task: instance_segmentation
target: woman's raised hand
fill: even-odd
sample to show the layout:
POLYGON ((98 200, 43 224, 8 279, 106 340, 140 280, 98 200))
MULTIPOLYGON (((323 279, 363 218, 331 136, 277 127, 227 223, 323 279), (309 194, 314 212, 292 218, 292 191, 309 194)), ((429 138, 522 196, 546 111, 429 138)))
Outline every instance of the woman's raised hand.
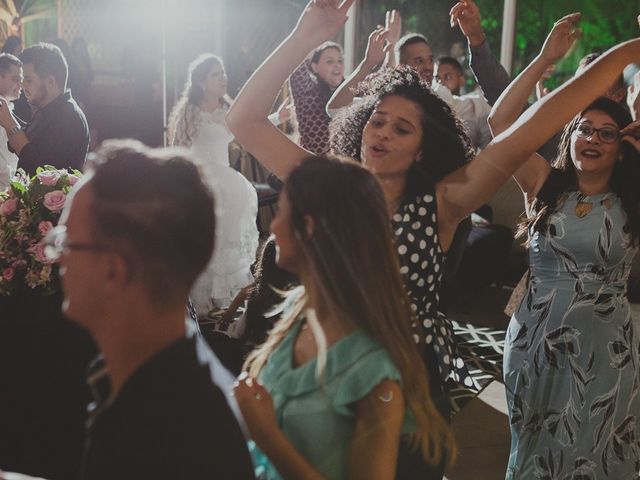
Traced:
POLYGON ((369 36, 365 54, 365 62, 371 69, 380 64, 384 61, 386 51, 385 46, 387 30, 385 30, 382 26, 378 26, 369 36))
POLYGON ((386 39, 391 45, 395 45, 401 37, 402 29, 402 19, 399 11, 395 10, 386 11, 385 18, 385 29, 387 32, 386 39))
POLYGON ((311 0, 307 5, 299 19, 293 33, 299 41, 303 42, 313 48, 335 37, 348 19, 347 12, 355 0, 311 0))
POLYGON ((541 51, 541 56, 549 63, 554 63, 563 58, 575 42, 576 39, 580 37, 582 31, 576 27, 581 17, 581 13, 577 12, 564 16, 556 22, 545 41, 541 51))

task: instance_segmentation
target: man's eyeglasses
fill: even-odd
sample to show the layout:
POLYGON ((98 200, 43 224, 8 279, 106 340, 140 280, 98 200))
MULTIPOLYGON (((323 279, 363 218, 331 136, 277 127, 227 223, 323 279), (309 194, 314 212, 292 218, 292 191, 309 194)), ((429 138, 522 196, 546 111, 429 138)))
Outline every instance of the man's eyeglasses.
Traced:
POLYGON ((617 141, 620 135, 620 131, 612 127, 603 127, 598 129, 594 127, 588 123, 581 123, 576 126, 575 133, 578 137, 585 138, 593 138, 593 134, 597 134, 599 139, 604 143, 609 144, 613 143, 617 141))
POLYGON ((47 233, 43 240, 44 250, 44 254, 50 261, 58 261, 62 255, 72 250, 99 251, 108 251, 111 249, 105 246, 77 243, 67 243, 67 229, 65 225, 58 225, 47 233))

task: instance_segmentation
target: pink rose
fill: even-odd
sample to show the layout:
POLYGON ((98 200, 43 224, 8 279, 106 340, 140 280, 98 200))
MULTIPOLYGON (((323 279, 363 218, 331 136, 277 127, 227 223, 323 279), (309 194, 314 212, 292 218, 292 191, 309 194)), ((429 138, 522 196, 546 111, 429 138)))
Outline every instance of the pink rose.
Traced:
POLYGON ((54 186, 57 182, 60 177, 60 173, 57 171, 44 171, 37 174, 37 178, 39 179, 42 184, 49 186, 54 186))
POLYGON ((80 179, 76 175, 70 174, 69 174, 67 178, 71 186, 75 185, 80 179))
POLYGON ((0 215, 7 216, 11 215, 16 209, 17 205, 17 199, 15 198, 10 198, 0 204, 0 215))
POLYGON ((37 243, 28 248, 28 250, 37 261, 41 263, 48 264, 54 263, 45 255, 44 250, 44 245, 41 243, 37 243))
POLYGON ((14 275, 14 269, 9 267, 3 270, 2 275, 5 281, 11 281, 14 275))
POLYGON ((61 190, 56 190, 45 194, 44 199, 44 206, 48 209, 54 212, 60 211, 64 206, 66 200, 66 196, 61 190))
POLYGON ((38 226, 38 229, 41 235, 45 236, 52 228, 53 230, 53 225, 51 222, 47 221, 41 221, 38 226))

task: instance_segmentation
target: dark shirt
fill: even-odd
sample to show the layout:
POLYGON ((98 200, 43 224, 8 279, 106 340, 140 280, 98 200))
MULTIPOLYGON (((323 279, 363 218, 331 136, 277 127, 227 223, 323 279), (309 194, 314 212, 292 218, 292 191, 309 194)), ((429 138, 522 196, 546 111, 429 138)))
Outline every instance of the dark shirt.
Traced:
POLYGON ((111 404, 97 408, 95 417, 88 424, 83 473, 82 480, 196 479, 254 479, 253 469, 244 438, 222 391, 215 385, 212 377, 214 365, 213 354, 200 338, 183 338, 153 356, 129 377, 111 404))
POLYGON ((34 174, 38 166, 50 165, 60 168, 69 168, 82 169, 89 146, 89 134, 88 125, 84 114, 71 95, 69 90, 42 108, 36 110, 30 123, 26 124, 25 133, 30 142, 25 145, 19 155, 18 168, 22 168, 29 174, 34 174))
MULTIPOLYGON (((511 78, 509 74, 492 52, 486 39, 483 43, 478 46, 474 47, 469 46, 471 56, 470 63, 470 67, 475 77, 477 82, 480 86, 489 105, 493 106, 496 102, 504 90, 508 87, 511 82, 511 78)), ((554 160, 557 154, 562 132, 558 132, 539 148, 538 153, 550 163, 554 160)))

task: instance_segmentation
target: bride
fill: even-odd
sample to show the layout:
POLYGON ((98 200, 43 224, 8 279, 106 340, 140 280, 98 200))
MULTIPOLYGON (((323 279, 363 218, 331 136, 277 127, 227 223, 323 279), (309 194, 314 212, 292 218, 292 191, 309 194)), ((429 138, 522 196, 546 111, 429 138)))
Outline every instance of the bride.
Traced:
POLYGON ((225 123, 225 115, 230 103, 226 93, 227 79, 221 59, 213 54, 202 54, 190 64, 184 90, 171 115, 172 145, 187 147, 201 160, 203 171, 212 183, 216 205, 216 238, 214 254, 206 269, 196 282, 191 293, 191 297, 199 317, 205 316, 213 310, 225 309, 242 289, 254 281, 249 266, 254 262, 258 243, 258 231, 256 226, 257 196, 255 189, 247 179, 229 165, 228 145, 233 138, 225 123))

